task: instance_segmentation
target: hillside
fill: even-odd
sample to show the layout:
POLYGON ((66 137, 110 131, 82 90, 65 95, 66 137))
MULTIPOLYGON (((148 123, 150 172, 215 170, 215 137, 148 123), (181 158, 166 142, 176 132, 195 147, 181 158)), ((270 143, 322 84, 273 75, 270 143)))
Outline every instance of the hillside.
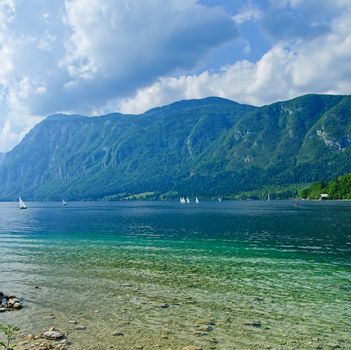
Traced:
POLYGON ((109 195, 111 199, 120 194, 163 193, 197 195, 207 197, 217 195, 228 195, 274 185, 280 186, 303 183, 332 178, 351 171, 351 96, 307 95, 295 99, 258 108, 215 97, 198 100, 180 101, 167 106, 153 109, 141 115, 130 115, 114 114, 98 117, 55 115, 47 118, 32 129, 19 145, 9 152, 0 167, 0 199, 14 199, 20 194, 28 199, 99 199, 109 195))
POLYGON ((306 199, 319 199, 321 194, 328 194, 328 199, 351 199, 351 173, 341 176, 340 176, 330 181, 322 181, 316 182, 310 185, 310 186, 299 191, 299 197, 306 199))

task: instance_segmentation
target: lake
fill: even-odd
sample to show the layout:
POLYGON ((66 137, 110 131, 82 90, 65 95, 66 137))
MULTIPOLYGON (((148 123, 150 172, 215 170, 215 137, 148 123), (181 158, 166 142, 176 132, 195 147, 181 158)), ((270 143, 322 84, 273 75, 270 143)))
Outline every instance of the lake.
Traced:
POLYGON ((28 210, 18 210, 18 203, 0 203, 0 290, 20 296, 25 307, 21 311, 0 313, 0 323, 7 322, 19 325, 23 336, 29 333, 40 333, 52 326, 68 333, 69 349, 179 349, 188 345, 197 345, 209 349, 351 349, 351 202, 323 202, 301 201, 297 207, 293 201, 202 201, 198 204, 183 205, 177 202, 73 202, 64 207, 59 203, 27 203, 28 210), (77 324, 87 328, 77 330, 77 324))

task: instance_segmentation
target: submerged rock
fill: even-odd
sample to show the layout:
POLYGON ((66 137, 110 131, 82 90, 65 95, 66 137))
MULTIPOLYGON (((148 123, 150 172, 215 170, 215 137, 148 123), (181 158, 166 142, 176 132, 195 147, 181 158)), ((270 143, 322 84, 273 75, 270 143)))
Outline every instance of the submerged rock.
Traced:
POLYGON ((54 329, 50 329, 50 330, 44 332, 43 335, 46 338, 50 340, 59 340, 63 338, 64 338, 64 334, 59 331, 54 329))
POLYGON ((2 312, 14 310, 19 310, 23 307, 20 301, 16 296, 12 295, 7 295, 2 292, 0 292, 0 298, 1 302, 0 307, 0 312, 2 312))
POLYGON ((262 327, 262 325, 260 321, 255 321, 251 322, 243 323, 247 326, 250 326, 258 328, 262 327))
POLYGON ((112 336, 123 336, 125 335, 121 332, 114 332, 113 331, 112 336))

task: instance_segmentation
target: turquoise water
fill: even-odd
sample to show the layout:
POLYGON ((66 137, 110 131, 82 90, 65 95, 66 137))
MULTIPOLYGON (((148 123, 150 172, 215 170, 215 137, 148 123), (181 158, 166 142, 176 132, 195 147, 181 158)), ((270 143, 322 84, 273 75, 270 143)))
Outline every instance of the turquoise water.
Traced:
POLYGON ((73 349, 135 349, 138 345, 148 349, 179 349, 187 345, 198 345, 210 349, 351 349, 351 202, 300 202, 297 208, 292 201, 240 201, 236 202, 224 201, 185 205, 174 202, 69 203, 65 208, 58 203, 28 203, 28 210, 19 210, 16 203, 0 203, 0 290, 22 296, 25 308, 18 312, 0 314, 0 322, 11 322, 20 325, 23 337, 29 333, 40 333, 52 325, 67 333, 73 349), (76 330, 72 320, 85 326, 87 330, 76 330), (117 330, 124 336, 115 337, 111 334, 117 330))

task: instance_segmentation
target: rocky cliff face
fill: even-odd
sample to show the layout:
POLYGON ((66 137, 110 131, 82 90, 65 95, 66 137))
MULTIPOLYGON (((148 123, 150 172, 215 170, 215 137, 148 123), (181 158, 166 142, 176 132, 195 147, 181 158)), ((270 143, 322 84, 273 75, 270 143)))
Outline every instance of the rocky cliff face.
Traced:
POLYGON ((201 100, 182 101, 138 115, 112 114, 100 117, 69 116, 61 115, 50 116, 34 128, 7 156, 0 167, 0 199, 11 199, 20 195, 35 199, 95 199, 120 193, 136 193, 149 191, 162 193, 174 191, 207 195, 228 194, 274 184, 286 184, 306 182, 332 177, 351 171, 351 96, 339 96, 307 95, 296 99, 259 108, 240 104, 220 98, 209 98, 201 100))

